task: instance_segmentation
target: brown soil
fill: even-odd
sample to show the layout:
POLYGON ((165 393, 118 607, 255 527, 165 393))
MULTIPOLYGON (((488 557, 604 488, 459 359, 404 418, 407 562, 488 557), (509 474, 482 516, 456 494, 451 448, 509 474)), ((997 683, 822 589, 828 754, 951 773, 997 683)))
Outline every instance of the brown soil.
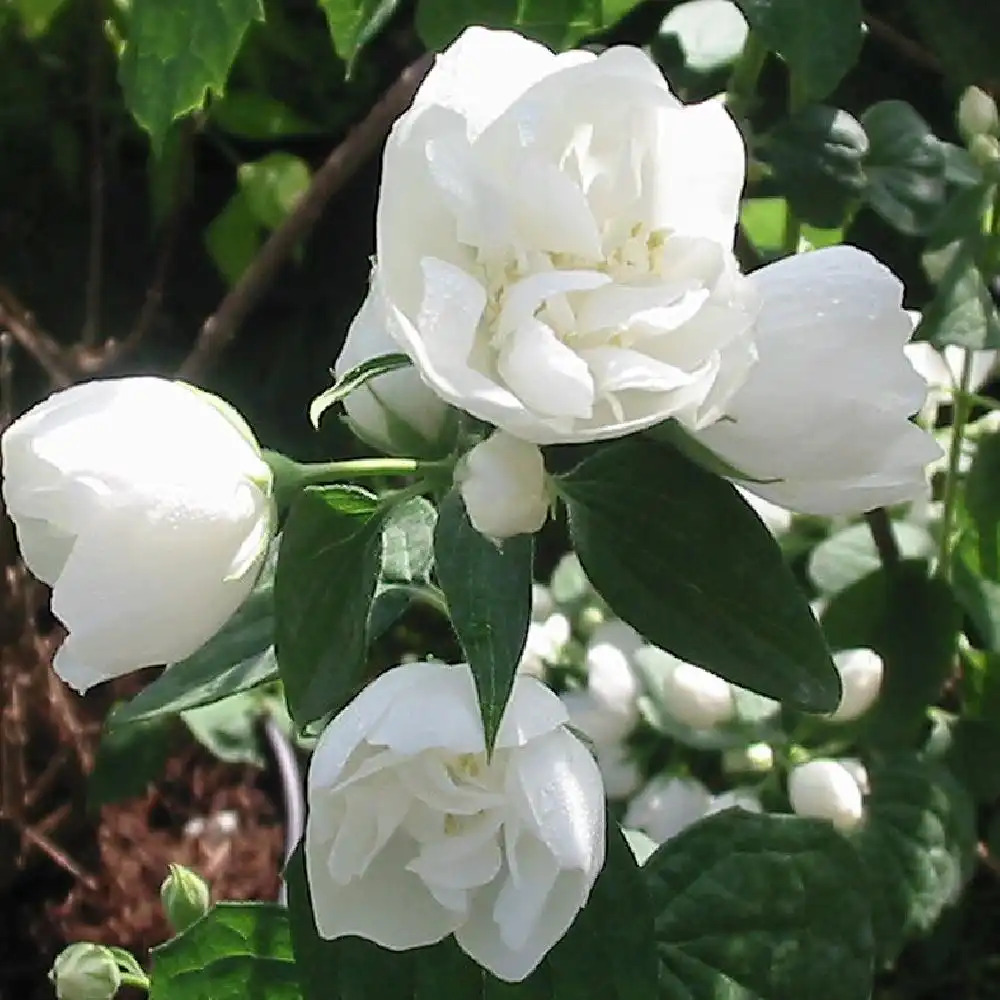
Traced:
POLYGON ((274 899, 278 891, 283 842, 280 787, 274 775, 251 767, 226 765, 191 743, 178 748, 158 781, 139 798, 104 806, 96 814, 87 812, 86 789, 103 720, 113 701, 135 694, 145 679, 138 674, 104 686, 86 698, 77 697, 56 677, 49 664, 62 635, 47 610, 47 591, 32 581, 16 561, 9 523, 0 511, 0 784, 0 1000, 51 1000, 54 994, 45 977, 55 955, 71 940, 88 940, 127 947, 148 965, 148 950, 170 936, 159 901, 159 889, 170 861, 188 865, 208 879, 215 899, 274 899), (236 814, 231 832, 218 829, 210 819, 223 811, 236 814))

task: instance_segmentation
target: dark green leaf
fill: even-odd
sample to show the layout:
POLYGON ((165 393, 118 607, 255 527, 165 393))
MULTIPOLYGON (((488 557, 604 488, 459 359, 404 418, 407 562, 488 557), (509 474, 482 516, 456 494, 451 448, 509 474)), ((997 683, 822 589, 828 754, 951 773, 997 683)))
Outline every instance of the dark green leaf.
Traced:
POLYGON ((980 569, 991 581, 1000 582, 1000 432, 979 437, 975 456, 966 481, 965 498, 965 507, 975 527, 978 544, 980 569))
POLYGON ((337 380, 335 384, 316 397, 310 405, 309 417, 314 427, 318 428, 320 420, 325 411, 348 396, 353 391, 378 376, 412 365, 412 361, 408 355, 400 353, 393 353, 371 358, 352 368, 337 380))
POLYGON ((271 1000, 301 1000, 297 971, 291 945, 288 912, 281 906, 262 903, 220 903, 180 935, 152 951, 154 966, 149 1000, 246 1000, 252 998, 271 1000))
POLYGON ((955 241, 942 249, 924 255, 924 267, 931 272, 937 286, 934 297, 924 311, 915 337, 940 348, 953 345, 973 350, 1000 348, 1000 316, 983 274, 978 257, 978 239, 969 238, 955 241))
POLYGON ((531 535, 514 536, 498 544, 479 534, 471 525, 459 492, 453 489, 441 504, 434 542, 437 577, 448 603, 453 625, 475 678, 488 749, 492 748, 526 640, 530 620, 533 553, 533 540, 531 535))
POLYGON ((869 768, 871 792, 866 804, 867 819, 850 838, 859 852, 867 873, 878 957, 881 963, 892 962, 907 939, 930 930, 944 908, 955 901, 970 871, 975 843, 974 815, 971 800, 945 769, 910 758, 896 758, 869 768))
POLYGON ((229 285, 234 285, 249 265, 263 241, 262 230, 251 210, 244 194, 238 190, 207 229, 204 236, 206 247, 213 262, 229 285))
POLYGON ((304 118, 291 108, 270 95, 253 91, 230 91, 212 104, 209 111, 212 123, 225 132, 236 137, 256 141, 276 140, 318 134, 323 131, 322 127, 304 118))
POLYGON ((979 803, 990 806, 1000 795, 1000 720, 995 717, 991 719, 956 718, 950 728, 947 750, 941 757, 951 773, 959 779, 963 788, 979 803))
POLYGON ((907 102, 891 100, 877 103, 866 110, 860 119, 871 143, 866 165, 869 181, 866 196, 869 205, 898 231, 908 234, 925 233, 934 222, 944 201, 946 160, 941 145, 923 118, 907 102))
POLYGON ((383 530, 382 579, 388 582, 412 583, 426 580, 434 564, 434 532, 437 516, 434 507, 422 497, 416 497, 393 509, 383 530))
POLYGON ((333 486, 307 488, 293 505, 284 530, 275 579, 276 653, 291 715, 300 726, 338 710, 351 697, 362 678, 367 643, 366 625, 381 566, 383 515, 376 497, 357 487, 333 486))
POLYGON ((943 684, 951 671, 962 616, 947 585, 938 579, 929 577, 926 562, 904 562, 893 571, 878 570, 837 594, 827 607, 821 620, 832 649, 870 647, 883 657, 885 669, 879 700, 864 722, 868 743, 888 747, 911 745, 924 724, 928 707, 937 701, 943 684))
POLYGON ((863 164, 869 146, 866 134, 860 123, 845 111, 821 105, 814 105, 783 121, 770 132, 762 152, 774 171, 776 181, 795 214, 801 220, 822 228, 833 228, 841 225, 867 185, 863 164))
POLYGON ((277 677, 277 664, 274 657, 274 577, 280 540, 276 539, 272 544, 253 592, 231 617, 222 630, 191 656, 169 667, 154 681, 113 715, 113 725, 131 725, 135 722, 202 706, 255 687, 277 677))
POLYGON ((123 725, 119 720, 120 711, 116 709, 108 716, 99 742, 93 770, 88 780, 88 805, 93 808, 144 794, 149 784, 160 777, 172 749, 177 731, 176 720, 172 717, 160 718, 123 725))
POLYGON ((572 540, 588 577, 614 611, 654 644, 745 687, 811 711, 833 711, 840 699, 839 680, 818 625, 771 535, 730 483, 705 471, 671 449, 648 440, 632 439, 606 446, 558 481, 558 488, 567 503, 572 540))
POLYGON ((738 0, 750 24, 767 47, 780 55, 788 65, 800 102, 820 100, 829 94, 858 59, 862 41, 862 10, 860 0, 738 0))
POLYGON ((863 875, 854 852, 828 823, 789 817, 757 815, 734 809, 696 824, 657 850, 641 870, 649 885, 655 917, 655 936, 660 959, 660 999, 675 1000, 864 1000, 870 996, 873 959, 873 940, 868 902, 861 886, 863 875))
POLYGON ((137 121, 149 132, 154 148, 159 148, 172 122, 183 114, 202 107, 208 92, 222 93, 231 67, 246 31, 252 21, 263 20, 262 0, 134 0, 131 7, 129 35, 120 62, 120 79, 126 103, 137 121))
POLYGON ((419 0, 416 19, 418 33, 428 49, 442 51, 467 27, 474 25, 512 29, 559 50, 571 47, 582 39, 611 27, 638 4, 639 0, 485 0, 474 5, 462 5, 449 0, 419 0))
POLYGON ((246 763, 262 767, 266 764, 258 733, 257 722, 263 710, 262 700, 256 692, 243 692, 205 706, 182 713, 182 720, 196 740, 218 759, 230 763, 246 763))
POLYGON ((320 5, 325 13, 337 55, 347 64, 349 74, 361 49, 376 37, 389 20, 399 4, 399 0, 320 0, 320 5))

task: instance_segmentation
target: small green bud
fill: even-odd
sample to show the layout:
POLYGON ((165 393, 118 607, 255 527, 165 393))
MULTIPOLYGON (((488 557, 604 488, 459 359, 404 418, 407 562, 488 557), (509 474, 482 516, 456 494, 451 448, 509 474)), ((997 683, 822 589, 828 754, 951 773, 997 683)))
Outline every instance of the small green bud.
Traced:
POLYGON ((957 114, 957 123, 960 132, 969 144, 978 136, 994 136, 1000 133, 1000 117, 996 104, 988 93, 975 86, 969 86, 960 97, 957 114))
POLYGON ((593 633, 597 628, 605 622, 606 616, 602 608, 596 605, 588 605, 580 611, 577 624, 581 633, 586 637, 593 633))
POLYGON ((87 942, 79 942, 71 945, 58 955, 49 973, 49 979, 54 985, 58 1000, 111 1000, 121 986, 121 974, 118 963, 110 949, 103 946, 87 942))
POLYGON ((766 774, 774 767, 774 755, 771 746, 763 741, 745 747, 735 748, 725 751, 723 755, 723 768, 726 773, 733 776, 753 774, 766 774))
POLYGON ((198 874, 180 865, 171 864, 169 875, 161 886, 160 895, 169 922, 177 933, 181 933, 206 913, 210 906, 210 894, 208 886, 198 874))

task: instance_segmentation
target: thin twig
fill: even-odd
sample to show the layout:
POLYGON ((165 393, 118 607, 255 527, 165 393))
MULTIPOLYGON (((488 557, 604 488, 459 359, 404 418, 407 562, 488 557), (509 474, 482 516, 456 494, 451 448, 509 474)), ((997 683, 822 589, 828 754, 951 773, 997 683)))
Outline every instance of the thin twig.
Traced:
POLYGON ((24 350, 46 371, 54 388, 65 388, 73 382, 71 370, 58 343, 35 323, 34 318, 17 300, 8 290, 0 286, 0 327, 7 330, 24 350))
POLYGON ((10 332, 3 330, 0 334, 0 431, 6 428, 12 421, 14 417, 13 376, 13 365, 12 354, 13 338, 10 332))
POLYGON ((865 21, 872 35, 885 42, 911 61, 927 69, 937 73, 943 72, 940 61, 918 43, 904 35, 891 25, 872 15, 866 14, 865 21))
POLYGON ((75 877, 90 890, 96 892, 98 888, 98 883, 94 876, 88 873, 71 857, 48 837, 33 827, 15 820, 14 824, 24 838, 44 853, 57 865, 75 877))
POLYGON ((101 319, 101 309, 105 218, 104 177, 104 159, 101 112, 104 48, 106 43, 104 33, 104 19, 101 0, 91 0, 92 20, 89 57, 89 75, 87 100, 89 116, 90 168, 90 221, 84 321, 80 337, 81 346, 85 349, 95 347, 98 341, 101 319))
POLYGON ((278 228, 274 230, 236 284, 225 297, 214 314, 204 322, 193 348, 178 370, 183 378, 196 379, 204 375, 233 338, 240 325, 270 285, 280 268, 317 222, 328 201, 378 148, 396 119, 408 106, 432 63, 432 57, 427 55, 410 65, 370 112, 331 153, 314 177, 303 197, 278 228))
POLYGON ((891 520, 885 508, 877 508, 866 512, 864 516, 882 565, 888 570, 898 566, 901 560, 901 554, 892 527, 891 520))

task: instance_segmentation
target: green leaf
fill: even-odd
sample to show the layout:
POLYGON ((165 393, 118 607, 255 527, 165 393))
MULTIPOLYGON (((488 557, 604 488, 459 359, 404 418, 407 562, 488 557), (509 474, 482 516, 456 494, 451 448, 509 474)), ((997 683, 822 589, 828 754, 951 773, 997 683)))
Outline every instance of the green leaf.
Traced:
POLYGON ((772 166, 775 179, 796 216, 803 221, 822 228, 834 228, 843 224, 853 206, 863 193, 867 182, 863 165, 869 146, 868 139, 860 123, 846 111, 822 105, 814 105, 778 124, 770 133, 762 146, 762 155, 772 166))
MULTIPOLYGON (((810 578, 818 590, 828 595, 837 593, 879 568, 881 564, 868 525, 858 522, 831 535, 818 545, 810 554, 808 568, 810 578)), ((892 532, 903 558, 910 559, 929 558, 935 551, 934 540, 923 526, 897 521, 892 523, 892 532)))
POLYGON ((688 0, 671 9, 661 23, 658 33, 661 39, 667 36, 676 37, 683 53, 686 67, 696 72, 708 73, 732 64, 742 52, 748 33, 747 23, 738 6, 730 0, 688 0))
POLYGON ((434 564, 434 532, 437 514, 432 504, 422 497, 415 497, 405 503, 393 508, 383 530, 382 581, 409 583, 426 581, 434 564))
POLYGON ((264 19, 262 0, 133 0, 128 38, 120 60, 119 75, 126 104, 137 121, 150 135, 153 147, 159 149, 172 122, 185 113, 201 108, 209 91, 221 94, 245 33, 252 21, 264 19))
POLYGON ((283 534, 275 577, 276 652, 291 716, 301 726, 342 708, 362 679, 367 642, 366 623, 378 580, 382 556, 383 509, 375 496, 360 488, 348 486, 308 487, 293 504, 283 534))
POLYGON ((275 229, 294 208, 309 186, 311 175, 309 165, 299 157, 286 152, 278 151, 269 154, 258 160, 241 164, 237 172, 238 184, 245 197, 249 210, 258 223, 268 229, 275 229))
POLYGON ((228 763, 246 763, 264 768, 266 761, 258 734, 257 721, 262 714, 263 702, 256 692, 242 692, 205 706, 182 713, 182 719, 195 739, 218 759, 228 763))
POLYGON ((837 594, 826 608, 821 621, 832 649, 871 647, 882 656, 885 668, 879 700, 863 722, 866 741, 879 747, 911 746, 926 721, 927 709, 937 701, 943 684, 951 671, 962 616, 947 584, 930 576, 925 562, 907 561, 890 571, 878 570, 837 594))
POLYGON ((337 380, 334 385, 324 391, 311 402, 309 410, 309 418, 314 427, 318 428, 320 420, 325 411, 348 396, 352 392, 378 376, 413 365, 412 359, 408 355, 401 353, 392 353, 371 358, 352 368, 337 380))
MULTIPOLYGON (((741 224, 755 247, 764 254, 773 254, 779 252, 783 245, 788 209, 785 199, 777 197, 745 199, 741 205, 741 224)), ((802 229, 802 238, 816 249, 843 243, 843 228, 820 228, 803 222, 802 229)))
POLYGON ((441 51, 453 42, 464 29, 472 25, 511 29, 544 43, 557 50, 569 48, 585 38, 610 28, 638 4, 639 0, 484 0, 474 5, 462 5, 449 0, 419 0, 416 18, 416 28, 425 45, 433 51, 441 51))
POLYGON ((650 889, 655 918, 655 935, 660 961, 660 1000, 868 1000, 872 985, 873 943, 869 906, 861 885, 864 876, 853 851, 828 823, 791 817, 755 815, 735 808, 699 823, 667 842, 648 859, 642 870, 650 889))
POLYGON ((946 160, 941 145, 924 119, 906 101, 890 100, 871 105, 860 118, 871 144, 866 164, 869 183, 866 193, 867 203, 891 225, 903 233, 913 235, 927 232, 935 221, 944 201, 946 160))
POLYGON ((322 127, 304 118, 291 108, 270 95, 253 91, 230 91, 210 106, 211 121, 224 132, 242 139, 257 141, 275 140, 319 134, 323 131, 322 127))
POLYGON ((434 541, 437 577, 447 600, 453 624, 475 679, 488 749, 492 748, 525 644, 530 620, 533 555, 533 537, 520 534, 497 544, 478 533, 469 521, 460 493, 453 489, 441 503, 434 541))
POLYGON ((821 99, 828 95, 857 61, 862 41, 862 10, 860 0, 738 0, 751 26, 766 46, 780 55, 787 63, 800 104, 821 99))
POLYGON ((749 689, 811 711, 833 711, 840 699, 839 679, 815 619, 771 535, 730 483, 705 471, 673 450, 644 439, 627 439, 605 447, 556 482, 568 508, 571 535, 585 573, 616 614, 639 631, 648 641, 749 689))
POLYGON ((950 728, 948 744, 942 760, 961 783, 962 787, 978 802, 989 807, 1000 795, 1000 719, 995 717, 990 719, 956 718, 950 728))
POLYGON ((252 261, 262 242, 262 231, 243 192, 237 191, 229 200, 223 210, 209 225, 204 236, 206 247, 213 262, 230 286, 235 284, 252 261))
POLYGON ((152 950, 153 966, 150 1000, 241 1000, 265 997, 269 1000, 301 1000, 297 971, 291 945, 288 913, 282 906, 264 903, 219 903, 180 935, 152 950))
POLYGON ((964 505, 975 527, 978 546, 980 570, 992 581, 1000 583, 1000 432, 979 437, 975 456, 966 480, 964 505))
POLYGON ((277 664, 274 657, 274 577, 281 538, 273 541, 253 591, 217 634, 192 655, 164 670, 159 677, 130 701, 115 712, 111 720, 115 726, 122 726, 207 705, 272 680, 277 676, 277 664))
POLYGON ((360 50, 378 35, 385 26, 399 5, 399 0, 320 0, 320 5, 324 12, 337 55, 346 63, 349 76, 360 50))
POLYGON ((592 890, 589 900, 564 937, 549 954, 546 962, 551 975, 552 995, 555 999, 594 1000, 648 1000, 656 995, 657 961, 654 938, 653 907, 646 881, 620 828, 609 818, 606 862, 592 890))
POLYGON ((160 777, 173 747, 177 733, 176 720, 171 717, 121 724, 119 709, 115 709, 106 720, 98 746, 93 770, 88 778, 87 795, 88 805, 92 810, 106 804, 143 795, 150 784, 160 777))
POLYGON ((944 768, 902 756, 868 768, 871 792, 866 802, 866 820, 850 837, 866 869, 879 964, 892 963, 908 938, 929 931, 946 906, 955 902, 970 872, 975 844, 974 810, 970 798, 944 768))

